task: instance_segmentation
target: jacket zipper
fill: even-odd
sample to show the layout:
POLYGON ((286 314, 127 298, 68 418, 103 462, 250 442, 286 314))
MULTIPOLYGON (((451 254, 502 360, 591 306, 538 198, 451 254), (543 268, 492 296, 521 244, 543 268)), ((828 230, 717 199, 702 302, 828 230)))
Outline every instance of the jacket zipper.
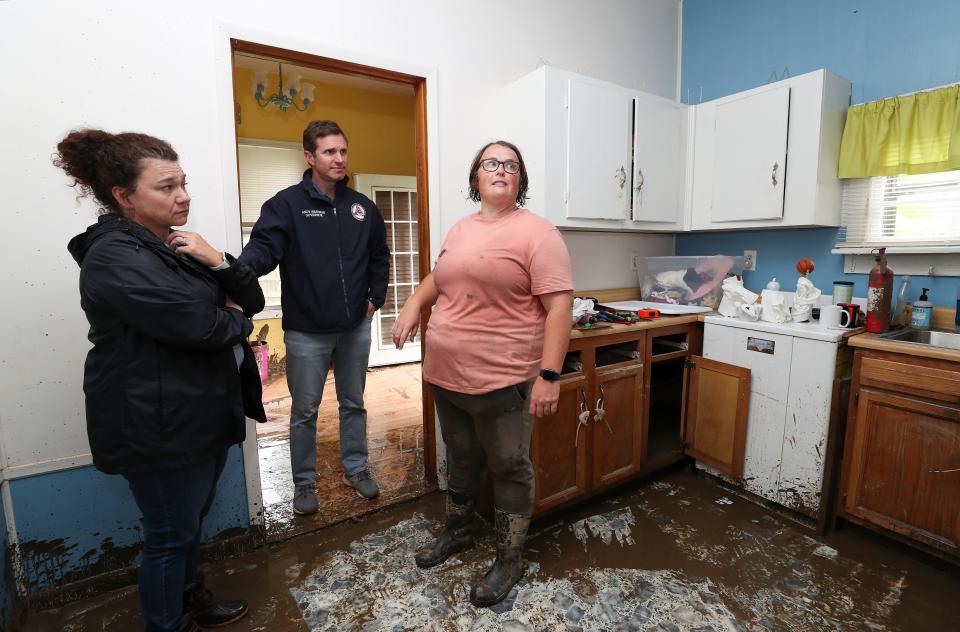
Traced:
POLYGON ((333 210, 337 229, 338 261, 340 276, 341 286, 343 294, 346 314, 348 323, 350 321, 351 317, 349 309, 349 303, 345 283, 342 259, 340 229, 337 210, 335 204, 333 210))

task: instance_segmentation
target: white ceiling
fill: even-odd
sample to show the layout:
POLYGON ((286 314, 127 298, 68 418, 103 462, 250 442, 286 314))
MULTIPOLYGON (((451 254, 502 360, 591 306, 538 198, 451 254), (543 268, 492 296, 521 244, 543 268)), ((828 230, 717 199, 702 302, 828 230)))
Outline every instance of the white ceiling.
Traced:
MULTIPOLYGON (((415 95, 412 85, 383 80, 358 77, 299 66, 284 62, 283 69, 285 79, 299 73, 304 81, 315 83, 341 85, 358 89, 411 98, 415 95)), ((255 70, 263 70, 276 75, 278 67, 276 60, 252 56, 244 53, 235 53, 234 62, 236 67, 255 70)))

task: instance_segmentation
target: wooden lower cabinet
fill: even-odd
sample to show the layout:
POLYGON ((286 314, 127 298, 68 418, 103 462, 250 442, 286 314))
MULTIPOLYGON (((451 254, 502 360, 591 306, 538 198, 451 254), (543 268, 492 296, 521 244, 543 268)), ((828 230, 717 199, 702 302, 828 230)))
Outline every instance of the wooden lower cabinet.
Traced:
POLYGON ((588 482, 588 455, 589 451, 588 432, 580 421, 580 412, 587 409, 587 379, 580 373, 562 378, 557 412, 552 416, 535 419, 531 443, 531 458, 534 467, 535 485, 534 511, 539 514, 585 494, 588 482))
MULTIPOLYGON (((685 458, 681 417, 684 409, 686 361, 700 352, 702 341, 702 324, 671 325, 667 320, 662 327, 618 332, 572 340, 560 387, 560 399, 557 414, 535 420, 531 448, 535 480, 534 515, 540 514, 685 458)), ((745 410, 733 408, 722 416, 715 403, 712 407, 701 406, 712 414, 697 425, 699 439, 710 434, 710 423, 721 423, 713 433, 737 433, 736 420, 745 418, 745 410)), ((742 469, 742 430, 738 436, 731 435, 727 443, 740 446, 739 458, 742 469)), ((745 406, 745 396, 734 396, 735 403, 745 406)))
POLYGON ((839 514, 852 521, 886 529, 954 556, 960 555, 960 390, 952 387, 960 377, 960 364, 896 354, 859 350, 855 361, 853 392, 848 419, 844 456, 839 514), (937 373, 941 379, 933 381, 923 378, 937 373))

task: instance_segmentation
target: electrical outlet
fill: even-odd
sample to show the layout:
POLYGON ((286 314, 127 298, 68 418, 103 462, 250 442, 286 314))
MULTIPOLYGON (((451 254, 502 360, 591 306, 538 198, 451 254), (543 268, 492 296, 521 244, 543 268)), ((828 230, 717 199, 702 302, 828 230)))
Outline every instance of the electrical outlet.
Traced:
POLYGON ((743 253, 744 261, 743 271, 756 271, 757 251, 755 250, 745 250, 743 253))
POLYGON ((643 256, 641 253, 635 252, 631 254, 631 270, 637 271, 640 268, 643 256))

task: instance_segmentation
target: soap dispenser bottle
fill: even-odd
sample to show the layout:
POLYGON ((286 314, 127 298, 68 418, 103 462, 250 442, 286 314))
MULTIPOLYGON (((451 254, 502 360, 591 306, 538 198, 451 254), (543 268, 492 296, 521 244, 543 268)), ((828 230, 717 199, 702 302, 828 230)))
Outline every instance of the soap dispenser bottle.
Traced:
POLYGON ((922 292, 918 300, 913 303, 911 325, 914 328, 922 330, 929 330, 931 326, 931 321, 933 305, 928 299, 928 288, 922 288, 922 292))

